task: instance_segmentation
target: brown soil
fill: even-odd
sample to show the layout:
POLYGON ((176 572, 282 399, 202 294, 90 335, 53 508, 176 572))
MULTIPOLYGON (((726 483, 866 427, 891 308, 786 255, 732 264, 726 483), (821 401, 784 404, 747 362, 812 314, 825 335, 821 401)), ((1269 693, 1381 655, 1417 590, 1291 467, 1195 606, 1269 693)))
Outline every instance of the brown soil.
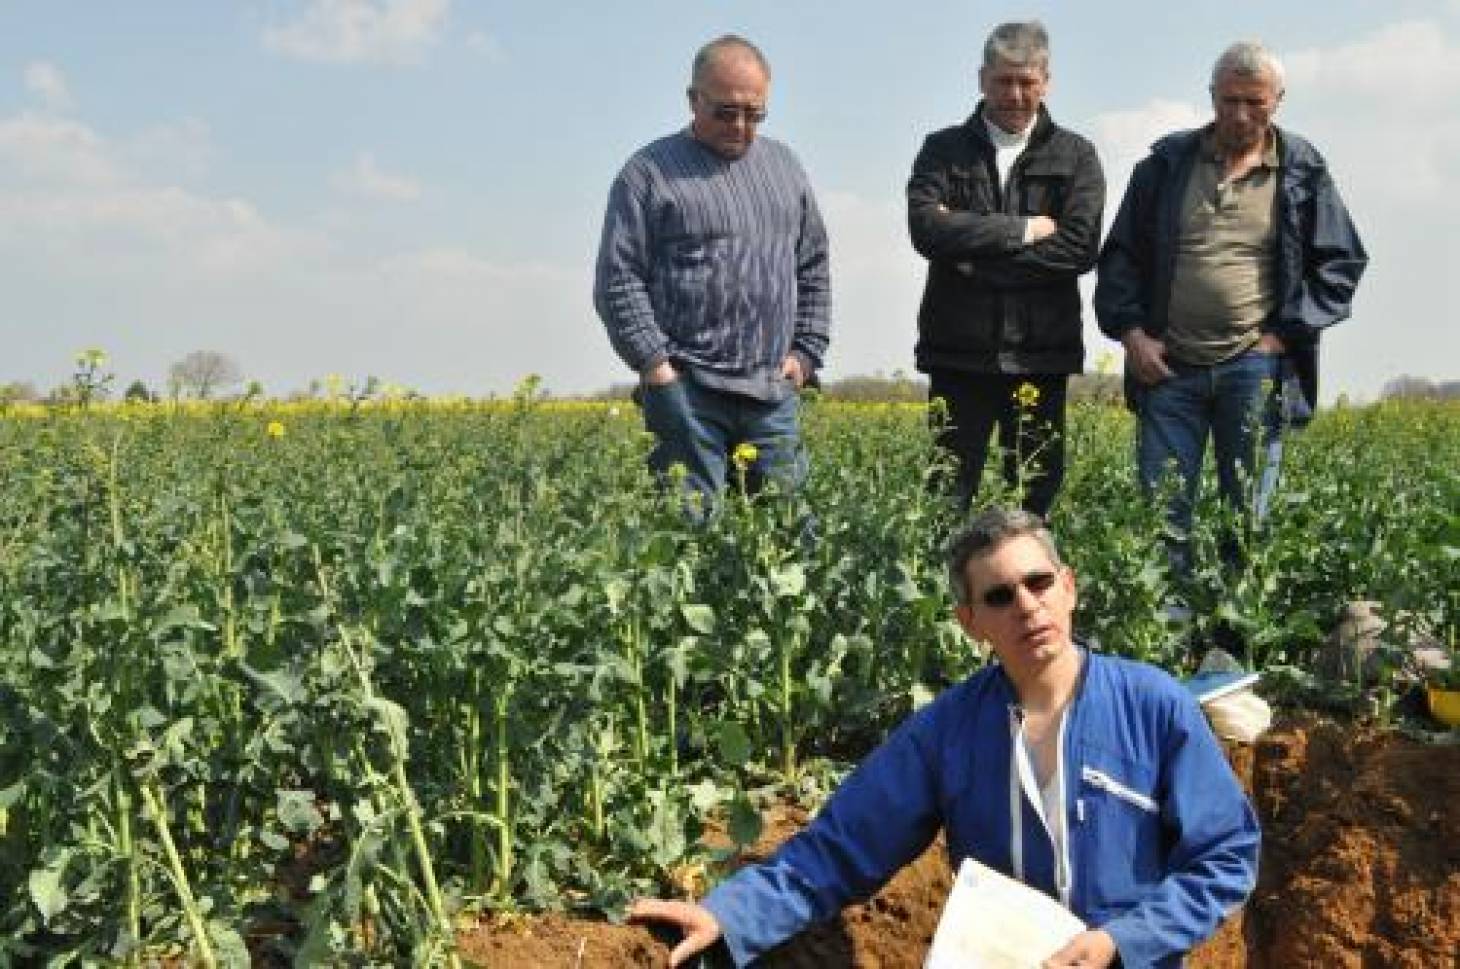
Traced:
MULTIPOLYGON (((1352 967, 1356 969, 1457 969, 1460 950, 1460 746, 1425 745, 1396 735, 1309 719, 1272 733, 1254 746, 1229 750, 1235 770, 1251 792, 1264 826, 1263 871, 1253 900, 1190 958, 1190 969, 1287 969, 1291 967, 1352 967)), ((937 844, 868 903, 847 908, 839 919, 802 934, 762 961, 768 968, 859 967, 863 969, 920 969, 952 877, 937 844)), ((548 916, 486 923, 459 938, 466 960, 489 969, 667 966, 669 947, 642 928, 548 916)), ((805 825, 805 813, 790 807, 774 816, 756 853, 764 853, 805 825)))

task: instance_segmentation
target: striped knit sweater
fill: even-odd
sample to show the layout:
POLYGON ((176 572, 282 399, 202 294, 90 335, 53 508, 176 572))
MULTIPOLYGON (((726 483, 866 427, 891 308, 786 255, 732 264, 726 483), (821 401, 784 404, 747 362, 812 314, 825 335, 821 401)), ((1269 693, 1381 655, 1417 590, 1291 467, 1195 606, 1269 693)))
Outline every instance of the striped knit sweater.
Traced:
POLYGON ((630 158, 611 188, 596 270, 594 302, 616 352, 636 372, 667 358, 704 385, 769 401, 783 399, 795 390, 779 373, 788 353, 797 353, 809 375, 821 365, 829 336, 830 296, 827 235, 804 171, 789 149, 772 139, 756 137, 743 157, 727 161, 700 143, 686 130, 655 141, 630 158))

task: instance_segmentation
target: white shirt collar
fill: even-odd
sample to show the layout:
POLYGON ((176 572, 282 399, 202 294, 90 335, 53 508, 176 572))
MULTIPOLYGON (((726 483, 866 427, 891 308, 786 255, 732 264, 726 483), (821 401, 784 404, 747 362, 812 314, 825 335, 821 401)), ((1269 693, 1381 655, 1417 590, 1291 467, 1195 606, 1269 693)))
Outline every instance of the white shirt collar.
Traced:
POLYGON ((994 147, 1007 149, 1026 146, 1037 120, 1036 116, 1025 129, 1019 132, 1011 133, 1006 131, 996 124, 984 118, 984 123, 994 147))

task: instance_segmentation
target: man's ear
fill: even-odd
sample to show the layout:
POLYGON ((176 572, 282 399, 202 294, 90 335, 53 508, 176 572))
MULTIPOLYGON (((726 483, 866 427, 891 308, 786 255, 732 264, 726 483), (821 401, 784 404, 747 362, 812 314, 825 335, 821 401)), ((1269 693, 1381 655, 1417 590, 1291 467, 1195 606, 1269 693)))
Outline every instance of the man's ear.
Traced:
POLYGON ((960 626, 970 638, 976 638, 974 607, 967 603, 957 603, 954 608, 955 616, 960 626))

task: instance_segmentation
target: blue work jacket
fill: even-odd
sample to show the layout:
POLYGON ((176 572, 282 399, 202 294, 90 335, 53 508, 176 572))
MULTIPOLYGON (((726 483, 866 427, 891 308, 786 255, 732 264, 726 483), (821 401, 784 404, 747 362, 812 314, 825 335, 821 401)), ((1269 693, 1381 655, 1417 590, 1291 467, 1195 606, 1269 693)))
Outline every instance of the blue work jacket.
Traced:
POLYGON ((840 787, 811 825, 765 862, 742 870, 712 891, 703 904, 715 915, 736 965, 744 965, 808 925, 835 915, 849 902, 869 897, 945 829, 951 865, 968 856, 1064 901, 1087 925, 1110 932, 1125 968, 1177 966, 1255 887, 1260 838, 1257 819, 1195 699, 1169 675, 1146 664, 1085 652, 1080 684, 1066 714, 1060 746, 1070 883, 1059 891, 1053 842, 1020 784, 1013 754, 1019 725, 1016 696, 1001 666, 993 665, 952 688, 907 720, 840 787))

